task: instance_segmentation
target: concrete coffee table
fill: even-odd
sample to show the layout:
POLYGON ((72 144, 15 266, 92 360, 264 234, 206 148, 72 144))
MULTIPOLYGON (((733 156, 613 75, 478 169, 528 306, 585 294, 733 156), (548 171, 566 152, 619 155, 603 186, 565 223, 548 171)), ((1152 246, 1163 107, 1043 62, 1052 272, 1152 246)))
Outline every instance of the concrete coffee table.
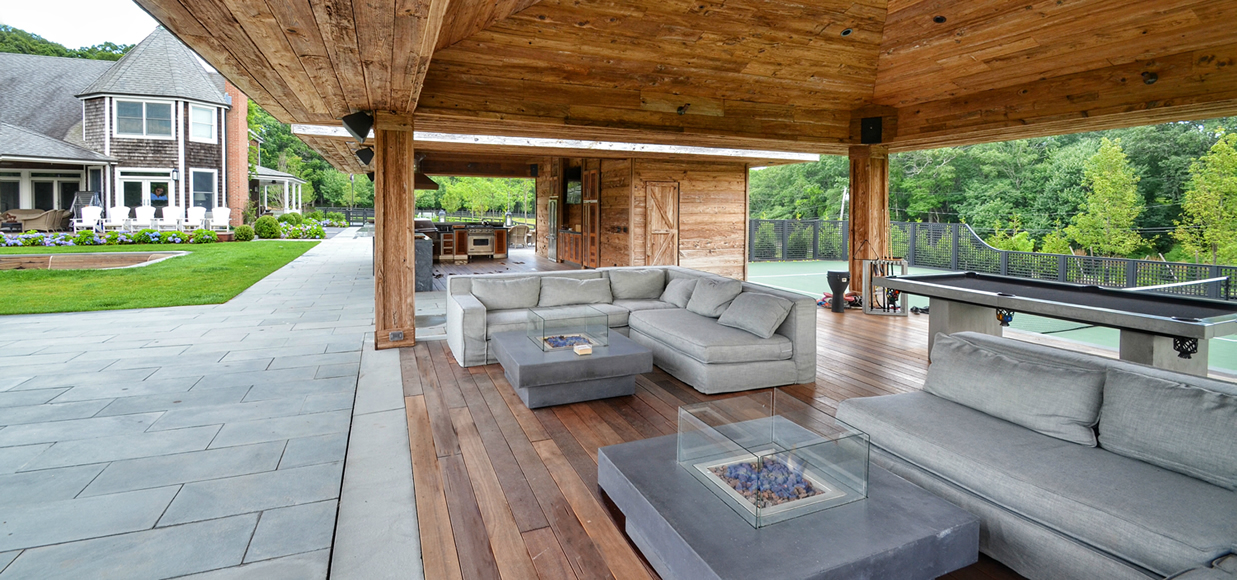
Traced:
POLYGON ((609 346, 595 346, 591 355, 578 356, 570 349, 543 351, 531 341, 525 332, 509 332, 492 335, 490 343, 508 381, 529 409, 634 394, 634 379, 637 374, 651 372, 653 367, 651 351, 616 332, 609 333, 609 346))
POLYGON ((601 448, 598 453, 598 484, 625 515, 627 534, 663 579, 734 579, 765 578, 813 580, 867 578, 890 580, 928 580, 977 562, 978 555, 979 521, 974 516, 878 467, 870 466, 868 498, 756 529, 750 525, 676 462, 676 435, 671 435, 601 448))

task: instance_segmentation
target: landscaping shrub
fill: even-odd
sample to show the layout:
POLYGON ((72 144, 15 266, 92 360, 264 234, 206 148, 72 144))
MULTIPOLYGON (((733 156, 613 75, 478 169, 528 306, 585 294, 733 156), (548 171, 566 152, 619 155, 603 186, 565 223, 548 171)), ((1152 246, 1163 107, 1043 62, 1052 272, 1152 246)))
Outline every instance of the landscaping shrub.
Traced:
POLYGON ((142 244, 155 244, 162 243, 163 240, 158 231, 153 229, 142 229, 135 233, 131 236, 135 243, 142 244))
POLYGON ((196 244, 215 243, 219 241, 218 236, 212 231, 204 229, 195 229, 191 235, 190 242, 196 244))
POLYGON ((233 233, 235 241, 245 242, 253 240, 255 236, 254 228, 248 225, 240 225, 235 228, 233 233))
POLYGON ((175 244, 188 243, 190 238, 187 234, 177 231, 170 231, 160 233, 161 243, 170 244, 175 244))
POLYGON ((101 245, 106 243, 106 238, 99 236, 92 230, 82 230, 73 237, 73 243, 76 245, 86 246, 87 245, 101 245))
POLYGON ((323 212, 319 210, 316 210, 305 214, 304 219, 309 220, 311 219, 320 222, 324 220, 324 216, 323 212))
POLYGON ((285 223, 295 225, 300 225, 303 221, 303 217, 298 213, 292 212, 283 214, 277 219, 281 223, 285 223))
POLYGON ((324 229, 316 222, 311 221, 307 223, 298 225, 288 224, 281 224, 282 237, 289 239, 325 239, 326 235, 324 229))
POLYGON ((259 238, 266 239, 275 239, 281 237, 280 224, 274 217, 268 215, 258 218, 255 223, 253 228, 255 233, 259 238))

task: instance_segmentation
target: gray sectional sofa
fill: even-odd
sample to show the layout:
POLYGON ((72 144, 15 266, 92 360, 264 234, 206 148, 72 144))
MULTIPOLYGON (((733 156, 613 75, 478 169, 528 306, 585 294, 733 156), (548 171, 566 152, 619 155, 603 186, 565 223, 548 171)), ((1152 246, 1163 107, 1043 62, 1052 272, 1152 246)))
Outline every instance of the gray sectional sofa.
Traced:
POLYGON ((668 266, 485 275, 452 275, 447 282, 447 343, 460 366, 473 366, 497 362, 488 341, 495 333, 526 330, 529 309, 587 304, 607 314, 611 329, 652 350, 655 365, 703 393, 722 393, 814 381, 816 364, 815 303, 811 297, 679 267, 668 266))
POLYGON ((871 461, 973 513, 981 519, 981 550, 1030 579, 1095 579, 1164 578, 1237 580, 1237 430, 1237 385, 1003 338, 967 332, 937 336, 923 392, 847 400, 840 403, 836 417, 871 435, 871 461))

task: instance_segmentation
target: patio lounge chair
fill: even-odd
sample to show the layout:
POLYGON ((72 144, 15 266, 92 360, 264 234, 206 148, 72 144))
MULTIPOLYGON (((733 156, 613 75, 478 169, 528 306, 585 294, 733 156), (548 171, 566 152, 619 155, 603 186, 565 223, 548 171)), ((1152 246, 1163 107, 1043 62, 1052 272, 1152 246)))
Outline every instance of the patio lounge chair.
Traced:
POLYGON ((72 220, 72 223, 74 232, 85 230, 91 230, 96 229, 99 225, 103 208, 98 206, 86 206, 81 209, 81 218, 72 220))
POLYGON ((127 229, 129 218, 129 208, 125 206, 116 206, 108 209, 106 217, 102 223, 104 231, 115 230, 120 230, 127 229))
POLYGON ((209 229, 216 231, 227 232, 230 227, 230 209, 226 207, 217 206, 211 209, 211 216, 209 222, 209 229))
POLYGON ((134 208, 135 216, 130 223, 130 228, 134 230, 147 229, 155 227, 155 215, 156 208, 152 206, 138 206, 134 208))
POLYGON ((55 209, 46 211, 34 216, 21 218, 22 227, 22 231, 36 230, 39 231, 55 231, 67 229, 66 228, 69 217, 73 214, 66 210, 56 210, 55 209))
POLYGON ((511 245, 519 245, 519 247, 525 247, 527 243, 527 239, 529 231, 529 227, 526 225, 515 225, 510 228, 509 243, 511 245))
POLYGON ((161 209, 162 216, 155 224, 155 229, 162 230, 181 230, 185 221, 184 214, 184 208, 180 206, 166 206, 161 209))
POLYGON ((195 206, 187 209, 187 218, 184 223, 184 229, 188 230, 205 229, 209 227, 206 219, 206 207, 195 206))

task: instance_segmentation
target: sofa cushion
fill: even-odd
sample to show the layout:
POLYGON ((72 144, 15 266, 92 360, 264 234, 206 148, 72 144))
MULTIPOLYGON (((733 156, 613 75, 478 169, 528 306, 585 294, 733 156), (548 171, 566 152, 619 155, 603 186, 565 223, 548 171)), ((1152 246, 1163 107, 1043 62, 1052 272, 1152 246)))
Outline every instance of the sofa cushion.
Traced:
POLYGON ((626 300, 616 299, 613 304, 624 308, 632 312, 644 310, 667 309, 672 309, 677 307, 667 302, 664 302, 658 299, 644 300, 626 300))
POLYGON ((607 315, 609 328, 628 327, 630 310, 622 306, 613 304, 596 303, 588 306, 607 315))
POLYGON ((703 316, 714 318, 721 316, 734 298, 742 292, 742 283, 738 280, 711 276, 698 279, 686 308, 690 311, 703 316))
POLYGON ((719 318, 718 324, 746 331, 762 338, 770 338, 788 315, 794 303, 782 298, 757 292, 741 292, 731 303, 719 318))
POLYGON ((1107 376, 1100 419, 1100 445, 1107 450, 1210 482, 1230 490, 1237 490, 1237 397, 1230 396, 1148 376, 1110 369, 1107 376))
POLYGON ((610 304, 613 300, 609 281, 603 278, 589 280, 544 276, 541 281, 540 298, 536 305, 540 307, 586 304, 610 304))
POLYGON ((793 355, 793 345, 787 337, 775 335, 771 338, 762 338, 745 331, 719 325, 715 319, 699 315, 684 309, 660 309, 632 312, 629 318, 629 326, 649 337, 657 340, 702 363, 732 363, 785 360, 793 355))
POLYGON ((663 269, 614 269, 606 271, 610 280, 611 290, 614 300, 625 299, 658 299, 665 289, 665 274, 663 269))
POLYGON ((1001 355, 947 335, 937 335, 932 352, 932 360, 924 386, 924 391, 1065 441, 1090 446, 1096 446, 1094 427, 1098 421, 1105 376, 1103 372, 1025 362, 1001 355))
POLYGON ((528 309, 492 310, 486 310, 486 338, 487 340, 497 333, 519 331, 526 331, 528 323, 528 309))
POLYGON ((919 392, 887 396, 847 399, 838 406, 837 418, 869 434, 873 445, 1023 517, 1165 576, 1201 564, 1231 551, 1237 535, 1237 494, 1196 479, 1094 447, 1081 446, 1049 437, 927 393, 919 392))
POLYGON ((697 281, 696 279, 675 279, 668 282, 665 289, 660 298, 660 300, 670 304, 677 308, 685 308, 690 300, 697 281))
POLYGON ((537 306, 541 290, 541 278, 536 276, 514 278, 476 278, 471 281, 471 293, 489 310, 503 310, 523 308, 529 308, 537 306))

